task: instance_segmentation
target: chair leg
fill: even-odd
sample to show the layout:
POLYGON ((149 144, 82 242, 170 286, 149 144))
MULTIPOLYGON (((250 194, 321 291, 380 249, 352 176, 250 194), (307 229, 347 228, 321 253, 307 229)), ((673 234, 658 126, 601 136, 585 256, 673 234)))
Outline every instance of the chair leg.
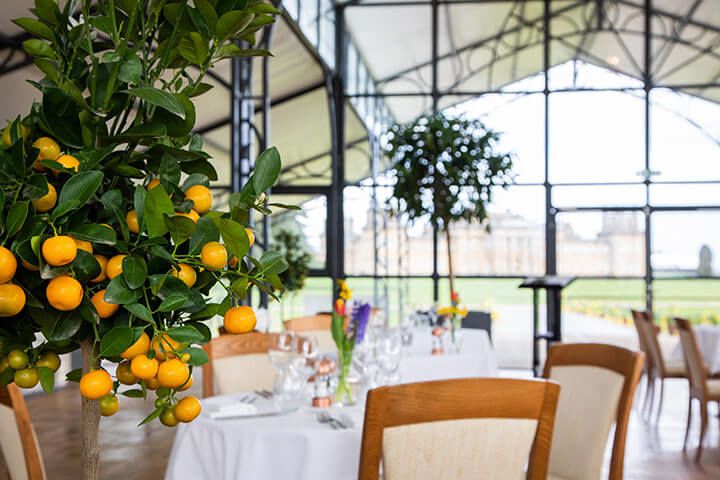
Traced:
POLYGON ((701 399, 700 401, 701 407, 700 405, 701 421, 701 426, 699 442, 695 458, 695 462, 699 463, 701 458, 703 449, 705 436, 707 428, 708 418, 708 403, 701 399))
POLYGON ((683 446, 683 451, 687 451, 687 445, 692 419, 692 403, 693 397, 689 394, 687 420, 686 429, 683 446))
POLYGON ((664 390, 665 378, 661 378, 660 381, 659 400, 657 412, 655 422, 659 424, 659 419, 662 411, 664 396, 664 390))
POLYGON ((653 377, 650 382, 649 401, 648 407, 646 411, 646 419, 649 423, 652 417, 652 413, 654 409, 655 397, 655 387, 657 379, 653 377))

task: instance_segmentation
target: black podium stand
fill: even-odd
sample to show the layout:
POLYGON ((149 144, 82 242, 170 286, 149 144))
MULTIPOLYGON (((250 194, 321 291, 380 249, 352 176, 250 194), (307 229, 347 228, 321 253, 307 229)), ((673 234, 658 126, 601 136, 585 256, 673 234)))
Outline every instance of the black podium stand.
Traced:
POLYGON ((539 343, 542 339, 546 341, 546 346, 549 347, 550 342, 558 342, 562 340, 561 307, 561 291, 567 286, 575 280, 575 277, 562 277, 549 275, 541 277, 527 277, 518 288, 529 288, 533 290, 533 372, 536 377, 540 375, 540 366, 539 343), (542 288, 546 290, 546 321, 547 329, 544 333, 539 331, 539 292, 542 288))

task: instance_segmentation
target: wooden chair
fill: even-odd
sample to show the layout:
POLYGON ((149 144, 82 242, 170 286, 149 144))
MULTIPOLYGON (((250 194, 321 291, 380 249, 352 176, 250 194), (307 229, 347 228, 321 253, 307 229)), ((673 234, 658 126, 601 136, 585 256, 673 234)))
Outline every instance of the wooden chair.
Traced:
POLYGON ((292 318, 283 322, 287 331, 302 332, 304 336, 316 338, 320 351, 327 352, 336 350, 336 346, 332 337, 331 331, 332 315, 325 313, 316 314, 316 315, 292 318))
POLYGON ((26 407, 22 393, 13 383, 5 387, 0 387, 0 446, 12 480, 45 480, 46 476, 40 452, 34 430, 31 424, 28 411, 26 407))
POLYGON ((645 396, 649 398, 649 403, 646 410, 648 419, 652 418, 653 409, 655 397, 655 387, 657 382, 660 381, 659 400, 656 416, 656 421, 660 416, 662 411, 664 396, 664 384, 666 379, 686 379, 687 377, 685 366, 682 364, 676 364, 667 362, 663 355, 658 338, 659 330, 653 321, 652 314, 648 312, 633 312, 634 320, 636 320, 639 333, 643 335, 643 341, 647 349, 650 359, 651 368, 648 372, 648 389, 645 396))
POLYGON ((648 345, 645 339, 645 335, 642 330, 643 313, 643 312, 635 310, 631 310, 632 319, 638 338, 639 348, 645 355, 645 360, 641 380, 644 379, 644 387, 642 390, 642 396, 643 400, 642 405, 640 408, 641 413, 646 411, 649 404, 651 371, 652 367, 652 358, 650 354, 648 345))
POLYGON ((546 479, 548 460, 559 387, 553 382, 542 380, 472 378, 405 384, 375 389, 368 393, 362 442, 359 473, 359 480, 378 480, 381 460, 384 480, 419 478, 426 480, 452 479, 457 480, 475 479, 494 480, 525 477, 531 480, 546 479))
MULTIPOLYGON (((276 376, 276 371, 271 362, 268 354, 273 337, 277 337, 279 333, 262 333, 256 331, 240 335, 226 334, 221 329, 221 335, 215 338, 203 347, 208 355, 208 361, 203 368, 203 396, 207 397, 232 393, 259 390, 272 390, 276 376)), ((298 349, 308 340, 303 337, 298 337, 298 349)))
POLYGON ((689 393, 688 410, 686 430, 683 447, 684 452, 686 450, 692 418, 692 407, 693 399, 697 399, 700 404, 701 426, 699 442, 695 458, 696 463, 700 461, 703 449, 703 445, 708 423, 708 403, 717 401, 720 407, 720 379, 709 379, 707 370, 693 330, 690 322, 686 319, 676 318, 674 320, 678 328, 689 380, 689 393))
POLYGON ((614 424, 615 428, 608 480, 622 480, 626 435, 635 392, 643 368, 644 354, 612 345, 584 343, 580 344, 558 344, 551 347, 545 366, 544 378, 556 381, 561 387, 550 457, 548 479, 579 480, 600 478, 609 434, 614 424))

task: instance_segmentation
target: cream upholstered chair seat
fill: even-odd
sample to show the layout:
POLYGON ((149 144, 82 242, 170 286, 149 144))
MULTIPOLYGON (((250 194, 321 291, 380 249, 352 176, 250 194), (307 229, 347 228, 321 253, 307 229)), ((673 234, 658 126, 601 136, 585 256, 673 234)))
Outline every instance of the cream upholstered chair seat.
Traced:
POLYGON ((720 397, 720 379, 708 379, 707 382, 707 386, 708 394, 712 397, 720 397))
POLYGON ((383 432, 383 468, 385 480, 411 479, 436 480, 453 479, 457 480, 484 479, 522 479, 525 474, 525 465, 532 449, 538 421, 533 419, 484 418, 428 422, 387 428, 383 432))
POLYGON ((306 330, 301 332, 303 336, 309 338, 313 338, 317 341, 317 345, 320 352, 332 352, 337 350, 337 347, 335 343, 329 330, 306 330))
POLYGON ((263 352, 222 358, 214 360, 215 366, 213 370, 215 390, 215 395, 219 395, 258 390, 272 390, 275 380, 276 372, 271 363, 268 355, 263 352))
POLYGON ((686 369, 684 363, 671 362, 666 360, 666 370, 670 375, 677 376, 682 376, 686 374, 686 369))

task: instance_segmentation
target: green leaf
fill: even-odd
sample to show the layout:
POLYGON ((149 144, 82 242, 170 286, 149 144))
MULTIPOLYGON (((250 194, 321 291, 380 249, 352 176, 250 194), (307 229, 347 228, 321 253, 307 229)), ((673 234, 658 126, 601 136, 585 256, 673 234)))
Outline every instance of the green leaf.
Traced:
POLYGON ((37 39, 31 39, 23 42, 22 44, 24 49, 30 56, 38 58, 46 58, 55 59, 55 54, 51 46, 47 42, 37 39))
POLYGON ((191 63, 197 65, 202 65, 208 57, 208 44, 198 32, 190 32, 187 36, 183 37, 179 43, 179 51, 182 57, 189 61, 191 63))
POLYGON ((187 217, 175 215, 171 216, 165 215, 164 220, 167 228, 175 245, 179 245, 183 243, 191 237, 196 227, 195 223, 187 217))
POLYGON ((40 21, 35 19, 26 17, 23 17, 12 20, 15 24, 22 28, 33 35, 52 41, 54 39, 53 32, 49 27, 40 21))
POLYGON ((111 280, 107 288, 104 298, 106 302, 122 305, 134 303, 140 298, 142 294, 140 290, 134 290, 130 289, 123 275, 119 275, 111 280))
POLYGON ((251 23, 254 18, 254 14, 247 13, 239 10, 233 10, 235 11, 230 11, 222 15, 217 22, 216 27, 216 34, 220 40, 224 40, 247 27, 251 23))
POLYGON ((245 49, 233 44, 225 44, 217 52, 215 56, 217 58, 230 58, 237 57, 241 58, 263 56, 273 56, 269 50, 263 49, 245 49))
POLYGON ((54 389, 54 374, 53 370, 47 367, 38 367, 37 369, 39 374, 40 382, 42 388, 45 393, 52 393, 54 389))
POLYGON ((137 185, 135 189, 133 196, 133 204, 136 211, 138 217, 138 221, 142 229, 144 218, 145 200, 146 202, 147 190, 141 185, 137 185))
POLYGON ((187 326, 173 327, 166 332, 175 340, 179 342, 183 342, 191 344, 196 343, 201 343, 204 339, 203 335, 196 329, 194 327, 186 325, 187 326))
POLYGON ((148 191, 145 201, 144 221, 150 238, 164 235, 168 230, 163 215, 174 216, 174 207, 170 198, 162 185, 158 186, 148 191))
POLYGON ((118 356, 130 346, 132 345, 134 336, 132 328, 125 326, 111 328, 102 338, 100 348, 100 355, 106 357, 118 356))
POLYGON ((142 64, 140 59, 135 53, 131 53, 126 57, 121 66, 118 73, 118 79, 129 84, 137 84, 140 82, 142 73, 142 64))
POLYGON ((274 250, 268 250, 261 256, 260 261, 263 273, 268 274, 276 274, 284 272, 288 266, 284 257, 278 252, 274 250))
POLYGON ((6 219, 6 232, 8 237, 14 236, 22 227, 27 217, 29 209, 29 203, 26 201, 21 201, 13 204, 9 210, 6 219))
POLYGON ((278 15, 282 12, 271 4, 260 1, 248 7, 248 9, 254 12, 258 13, 273 14, 278 15))
POLYGON ((66 374, 66 380, 72 382, 79 382, 82 376, 83 372, 82 373, 82 368, 78 368, 71 371, 66 374))
POLYGON ((184 119, 186 114, 185 109, 175 96, 169 92, 150 87, 139 87, 123 91, 130 95, 139 98, 147 103, 164 109, 184 119))
POLYGON ((196 347, 191 347, 182 351, 181 353, 188 353, 190 356, 189 360, 186 363, 193 366, 200 366, 206 364, 208 361, 208 356, 204 349, 196 347))
POLYGON ((37 16, 40 19, 55 26, 59 26, 58 19, 60 15, 60 11, 55 1, 53 0, 35 0, 35 5, 34 12, 37 16))
POLYGON ((118 135, 109 138, 110 141, 131 141, 146 138, 155 138, 163 136, 167 134, 167 130, 163 124, 150 123, 148 124, 142 124, 131 128, 118 135))
POLYGON ((136 289, 142 286, 147 278, 148 269, 145 260, 134 255, 123 257, 122 266, 123 276, 124 276, 128 285, 132 289, 136 289))
POLYGON ((158 311, 163 312, 170 312, 179 309, 184 306, 187 301, 187 297, 185 295, 177 293, 179 294, 172 294, 165 298, 162 302, 158 308, 158 311))
POLYGON ((52 211, 50 218, 53 222, 54 221, 66 214, 75 210, 80 207, 80 201, 73 199, 58 204, 52 211))
POLYGON ((47 339, 54 342, 58 342, 68 340, 79 331, 82 321, 82 317, 74 312, 64 312, 57 316, 49 327, 42 329, 43 333, 47 339))
POLYGON ((244 226, 235 221, 222 218, 219 223, 219 229, 226 246, 230 253, 240 259, 247 255, 250 247, 249 240, 244 226))
POLYGON ((36 174, 32 174, 27 180, 23 191, 23 195, 30 200, 36 200, 48 194, 49 189, 46 175, 36 174))
POLYGON ((78 249, 76 258, 72 263, 72 268, 78 281, 82 283, 87 282, 97 277, 101 272, 101 266, 93 255, 85 251, 78 249))
POLYGON ((254 189, 256 193, 264 192, 274 185, 280 174, 282 166, 279 153, 275 147, 271 147, 263 152, 256 161, 252 176, 254 189))
POLYGON ((103 180, 103 173, 99 171, 85 171, 74 175, 65 183, 59 195, 58 204, 62 204, 71 200, 77 201, 79 205, 85 205, 98 190, 103 180))
POLYGON ((203 19, 204 19, 208 27, 212 33, 215 33, 215 30, 218 19, 218 16, 214 8, 208 0, 195 0, 195 5, 203 19))
POLYGON ((213 85, 206 83, 200 83, 194 86, 187 86, 182 90, 182 94, 190 98, 199 96, 207 92, 213 88, 213 85))
POLYGON ((137 426, 141 426, 150 422, 159 417, 165 407, 163 406, 159 406, 161 407, 156 408, 153 412, 143 419, 137 426))
POLYGON ((130 304, 124 305, 124 308, 137 317, 150 323, 154 323, 154 320, 150 311, 145 305, 137 303, 130 304))
POLYGON ((119 393, 122 395, 129 398, 145 398, 145 394, 142 389, 133 389, 129 390, 126 390, 119 393))
POLYGON ((215 223, 210 218, 202 217, 199 220, 197 225, 190 238, 189 250, 189 254, 192 255, 199 253, 203 245, 211 241, 219 241, 219 230, 215 223))
POLYGON ((69 234, 78 239, 100 244, 111 245, 116 244, 117 240, 116 234, 114 230, 106 226, 95 224, 84 224, 72 230, 69 234))

